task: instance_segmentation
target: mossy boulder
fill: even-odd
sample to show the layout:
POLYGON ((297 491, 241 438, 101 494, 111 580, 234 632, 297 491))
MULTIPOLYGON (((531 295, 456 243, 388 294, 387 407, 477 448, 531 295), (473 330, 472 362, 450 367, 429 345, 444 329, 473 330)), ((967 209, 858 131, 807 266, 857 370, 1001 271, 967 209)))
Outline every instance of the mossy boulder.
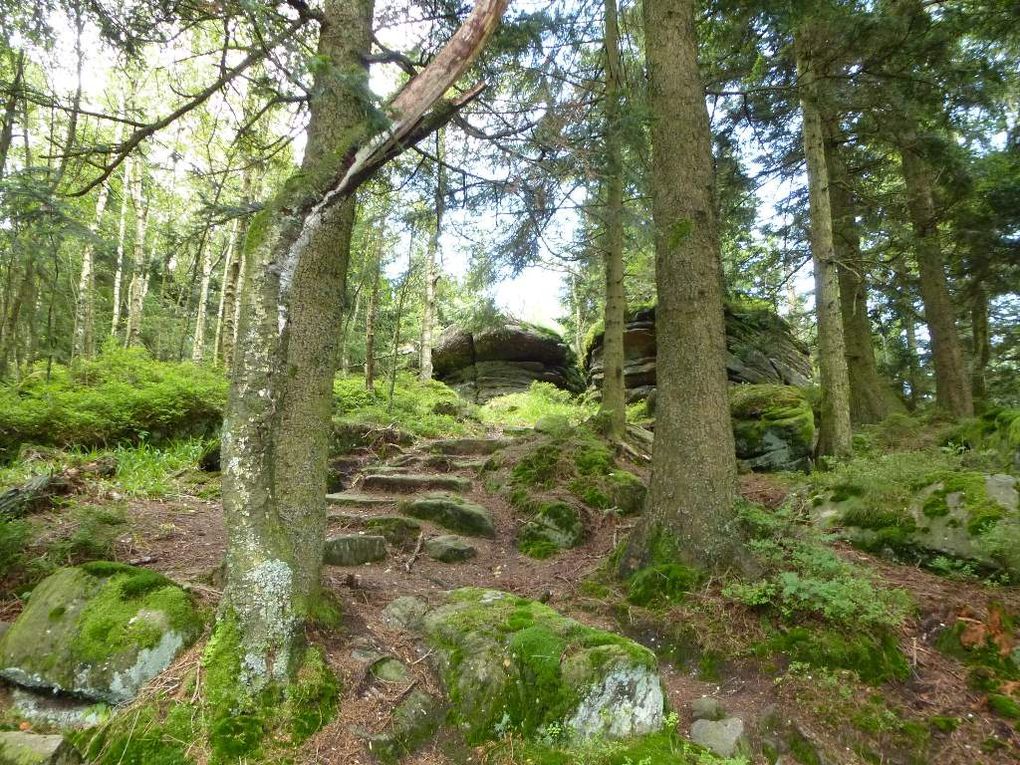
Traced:
POLYGON ((59 570, 43 581, 32 593, 30 602, 0 642, 0 676, 26 687, 64 692, 99 701, 121 703, 132 699, 144 683, 168 667, 181 651, 192 644, 202 631, 202 618, 187 593, 165 577, 153 571, 117 563, 95 562, 59 570))
POLYGON ((441 535, 428 540, 425 544, 425 552, 432 558, 441 562, 450 563, 466 561, 477 556, 477 549, 462 537, 454 535, 441 535))
POLYGON ((72 745, 59 735, 44 735, 21 731, 0 731, 0 765, 77 765, 82 759, 72 745))
POLYGON ((485 508, 456 495, 445 493, 432 493, 401 503, 400 508, 401 512, 418 519, 431 521, 448 529, 472 536, 495 537, 495 530, 491 516, 485 508))
POLYGON ((622 515, 631 515, 638 514, 643 511, 647 495, 647 486, 639 477, 625 470, 615 470, 606 475, 606 484, 611 505, 622 515))
POLYGON ((525 554, 535 558, 546 558, 558 551, 578 546, 584 540, 584 527, 578 510, 565 502, 556 501, 539 504, 535 513, 523 528, 518 541, 518 549, 525 554))
POLYGON ((423 640, 430 648, 449 697, 452 721, 458 725, 469 743, 476 744, 515 730, 529 736, 555 722, 570 738, 621 738, 659 730, 662 726, 664 698, 654 653, 619 635, 589 627, 563 616, 545 605, 501 591, 476 588, 464 588, 448 593, 443 604, 427 610, 416 624, 423 640))
POLYGON ((730 407, 737 457, 747 469, 758 471, 799 470, 807 468, 812 454, 815 435, 814 415, 810 403, 802 389, 785 385, 735 385, 730 388, 730 407))

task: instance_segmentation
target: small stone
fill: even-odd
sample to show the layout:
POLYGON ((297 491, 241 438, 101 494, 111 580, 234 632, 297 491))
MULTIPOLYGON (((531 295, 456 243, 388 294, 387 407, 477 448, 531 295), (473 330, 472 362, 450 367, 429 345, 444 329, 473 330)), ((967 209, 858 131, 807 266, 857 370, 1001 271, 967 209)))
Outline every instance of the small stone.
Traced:
POLYGON ((385 559, 386 553, 385 538, 381 536, 374 536, 354 534, 348 534, 330 538, 326 540, 324 549, 323 560, 327 565, 350 566, 356 566, 385 559))
POLYGON ((391 544, 399 546, 406 545, 416 539, 421 530, 421 524, 416 520, 402 516, 389 515, 370 518, 364 521, 365 529, 383 537, 391 544))
POLYGON ((449 563, 465 561, 476 556, 477 552, 476 548, 468 543, 464 538, 454 535, 442 535, 428 540, 425 544, 425 551, 432 558, 441 562, 449 563))
POLYGON ((0 732, 0 765, 77 765, 83 761, 76 750, 61 735, 44 735, 19 731, 0 732))
POLYGON ((693 720, 707 720, 716 721, 721 720, 726 717, 726 710, 720 701, 713 697, 706 696, 697 699, 691 704, 693 720))
POLYGON ((374 663, 371 667, 370 671, 373 677, 384 682, 393 683, 405 683, 409 682, 411 677, 410 672, 406 666, 398 660, 391 657, 383 657, 374 663))
POLYGON ((427 604, 418 598, 411 596, 402 596, 391 602, 382 612, 382 617, 385 622, 390 625, 413 631, 419 631, 423 623, 424 616, 428 610, 427 604))
POLYGON ((708 720, 696 720, 692 726, 690 737, 693 742, 708 749, 721 757, 731 757, 737 754, 748 750, 747 740, 744 732, 745 724, 740 718, 730 717, 718 721, 708 720))
POLYGON ((422 496, 404 503, 400 507, 401 512, 416 518, 431 521, 451 530, 474 536, 495 537, 495 529, 489 512, 483 507, 454 495, 437 493, 422 496))

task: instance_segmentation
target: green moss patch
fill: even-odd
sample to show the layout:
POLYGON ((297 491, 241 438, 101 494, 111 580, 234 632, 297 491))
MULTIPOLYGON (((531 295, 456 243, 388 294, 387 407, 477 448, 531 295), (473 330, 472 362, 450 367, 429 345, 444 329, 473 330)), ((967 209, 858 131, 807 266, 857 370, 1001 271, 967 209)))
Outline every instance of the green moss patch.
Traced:
POLYGON ((637 726, 661 723, 662 699, 653 653, 623 637, 580 624, 539 603, 497 591, 467 588, 451 592, 446 604, 425 614, 423 631, 426 642, 441 655, 439 667, 451 701, 454 721, 460 726, 469 743, 479 743, 516 730, 530 736, 549 724, 586 735, 637 726), (631 688, 637 713, 625 706, 600 711, 596 689, 618 677, 631 688))
POLYGON ((666 563, 647 567, 636 572, 629 579, 627 600, 636 605, 645 606, 656 604, 661 605, 679 602, 700 580, 700 573, 679 563, 666 563))
POLYGON ((529 521, 524 526, 518 539, 518 549, 524 554, 540 559, 548 557, 561 549, 574 548, 584 540, 584 527, 578 510, 567 503, 556 501, 540 503, 529 521))
POLYGON ((203 619, 186 592, 156 572, 119 563, 95 562, 78 567, 61 569, 42 582, 33 592, 29 604, 0 642, 0 662, 3 676, 20 684, 80 694, 93 699, 118 703, 132 698, 142 684, 169 665, 180 651, 192 643, 202 631, 203 619))
POLYGON ((854 634, 819 626, 809 627, 795 627, 776 634, 754 649, 759 655, 766 656, 780 654, 792 661, 812 666, 853 671, 865 682, 875 684, 893 680, 906 679, 910 674, 910 667, 894 634, 886 630, 859 631, 854 634))

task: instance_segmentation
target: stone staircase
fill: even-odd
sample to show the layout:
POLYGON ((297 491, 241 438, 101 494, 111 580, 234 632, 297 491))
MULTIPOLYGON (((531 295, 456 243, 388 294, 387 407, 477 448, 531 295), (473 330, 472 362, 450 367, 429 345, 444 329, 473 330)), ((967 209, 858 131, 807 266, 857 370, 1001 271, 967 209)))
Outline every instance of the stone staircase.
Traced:
POLYGON ((503 437, 473 437, 426 442, 411 452, 399 455, 384 462, 373 462, 360 467, 349 489, 326 495, 330 525, 340 525, 343 532, 326 538, 324 564, 338 566, 358 566, 385 561, 390 549, 413 550, 415 555, 421 552, 438 561, 450 563, 468 560, 478 552, 470 543, 470 537, 494 538, 497 533, 488 509, 463 496, 473 489, 475 476, 495 454, 513 441, 503 437))

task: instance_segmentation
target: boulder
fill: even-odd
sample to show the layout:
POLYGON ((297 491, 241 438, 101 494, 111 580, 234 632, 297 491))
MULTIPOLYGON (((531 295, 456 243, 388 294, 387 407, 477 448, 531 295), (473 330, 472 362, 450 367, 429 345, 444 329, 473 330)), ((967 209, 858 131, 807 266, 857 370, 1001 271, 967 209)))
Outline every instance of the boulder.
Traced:
POLYGON ((2 731, 0 735, 0 765, 76 765, 83 760, 73 746, 60 735, 45 735, 20 731, 2 731))
POLYGON ((25 609, 0 641, 0 676, 25 687, 67 693, 98 701, 121 704, 133 698, 144 683, 167 668, 202 632, 202 620, 190 597, 179 587, 157 572, 117 563, 95 562, 58 570, 36 587, 25 609))
POLYGON ((455 495, 443 493, 431 493, 405 502, 400 505, 401 512, 418 519, 431 521, 450 530, 473 536, 495 537, 495 530, 491 516, 484 507, 455 495))
MULTIPOLYGON (((793 336, 790 326, 770 309, 729 302, 725 311, 728 356, 727 373, 732 382, 756 384, 776 384, 803 387, 809 384, 812 374, 808 348, 793 336)), ((656 353, 655 306, 632 311, 627 317, 624 336, 625 356, 624 376, 629 402, 646 399, 653 391, 656 384, 656 353)), ((589 343, 584 358, 584 368, 591 384, 600 389, 603 372, 602 347, 604 333, 596 333, 589 343)))
POLYGON ((726 718, 726 711, 722 703, 716 698, 707 696, 703 696, 693 701, 691 705, 692 716, 694 720, 706 720, 717 721, 726 718))
POLYGON ((323 562, 328 565, 347 566, 356 566, 385 559, 386 555, 385 538, 381 536, 354 534, 346 534, 333 537, 326 540, 323 554, 323 562))
POLYGON ((541 504, 535 513, 522 529, 518 542, 518 547, 521 552, 536 558, 545 558, 559 550, 576 547, 584 540, 584 527, 579 513, 576 508, 564 502, 556 501, 541 504))
POLYGON ((471 559, 477 555, 477 549, 463 538, 455 535, 442 535, 428 540, 425 544, 425 552, 433 559, 446 563, 459 562, 471 559))
POLYGON ((756 471, 798 470, 807 469, 813 450, 815 434, 814 415, 810 404, 802 390, 788 385, 733 385, 730 390, 730 406, 737 456, 745 468, 756 471))
POLYGON ((455 389, 471 402, 482 403, 501 395, 526 391, 534 381, 548 382, 562 389, 579 392, 584 388, 584 383, 572 351, 560 337, 550 330, 507 320, 502 326, 473 331, 454 325, 442 333, 433 352, 434 375, 455 389))
POLYGON ((692 725, 690 737, 693 742, 705 748, 722 757, 730 758, 736 755, 749 753, 749 744, 744 730, 745 726, 741 719, 733 717, 718 720, 698 719, 692 725))
POLYGON ((585 626, 540 603, 495 590, 465 588, 448 593, 440 606, 426 609, 415 630, 429 649, 451 704, 451 717, 472 745, 498 737, 508 728, 531 735, 552 722, 561 725, 565 734, 574 739, 621 738, 660 730, 663 724, 664 695, 653 652, 619 635, 585 626))

